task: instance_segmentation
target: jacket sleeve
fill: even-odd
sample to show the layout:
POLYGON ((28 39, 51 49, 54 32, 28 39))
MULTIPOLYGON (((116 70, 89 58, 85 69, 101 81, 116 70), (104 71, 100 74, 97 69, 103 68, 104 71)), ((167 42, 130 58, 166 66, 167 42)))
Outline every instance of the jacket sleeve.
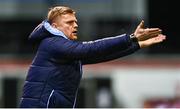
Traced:
POLYGON ((140 47, 138 43, 139 42, 133 42, 131 46, 128 46, 130 47, 126 49, 115 53, 110 55, 106 55, 105 57, 100 56, 102 57, 93 58, 84 60, 82 60, 82 63, 83 65, 88 64, 93 64, 103 62, 109 61, 120 58, 121 57, 123 57, 131 54, 140 49, 140 47))
POLYGON ((112 55, 114 54, 118 54, 118 52, 120 56, 121 52, 122 51, 127 50, 132 45, 132 41, 131 41, 129 36, 125 34, 114 37, 111 37, 98 40, 86 42, 82 42, 72 41, 67 39, 56 37, 54 38, 47 44, 49 48, 49 52, 51 52, 53 56, 60 59, 73 60, 79 60, 84 61, 88 60, 97 59, 100 57, 100 59, 101 61, 103 57, 107 57, 112 55))

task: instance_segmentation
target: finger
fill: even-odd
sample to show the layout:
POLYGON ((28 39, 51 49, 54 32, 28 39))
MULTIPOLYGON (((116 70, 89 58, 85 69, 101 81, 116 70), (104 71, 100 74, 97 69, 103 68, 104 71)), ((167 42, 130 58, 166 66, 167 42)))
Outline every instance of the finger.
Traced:
POLYGON ((144 28, 144 20, 142 20, 138 26, 138 30, 140 28, 144 28))
POLYGON ((151 37, 156 36, 157 36, 162 33, 160 32, 162 31, 153 31, 155 32, 150 32, 147 34, 145 34, 151 37))
POLYGON ((161 35, 161 31, 152 31, 154 32, 148 32, 150 33, 146 32, 145 32, 141 35, 144 37, 141 37, 140 41, 146 40, 152 38, 157 37, 160 33, 161 35))
POLYGON ((143 34, 147 36, 158 35, 162 33, 162 30, 158 29, 153 28, 155 29, 148 29, 144 30, 144 33, 143 34))
POLYGON ((143 31, 147 32, 151 32, 158 31, 163 31, 161 29, 157 28, 148 28, 143 31))
POLYGON ((142 20, 140 24, 140 27, 143 28, 144 28, 144 20, 142 20))
POLYGON ((164 41, 165 39, 162 37, 159 36, 154 38, 154 43, 159 43, 164 41))
POLYGON ((158 37, 164 40, 166 39, 166 35, 161 34, 159 35, 158 36, 158 37))
POLYGON ((165 40, 166 38, 166 36, 161 34, 155 37, 150 39, 152 42, 153 43, 159 43, 165 40))
POLYGON ((146 34, 150 34, 156 32, 160 33, 158 32, 160 32, 161 34, 162 30, 158 28, 148 28, 146 29, 141 29, 137 30, 140 32, 138 33, 146 34))

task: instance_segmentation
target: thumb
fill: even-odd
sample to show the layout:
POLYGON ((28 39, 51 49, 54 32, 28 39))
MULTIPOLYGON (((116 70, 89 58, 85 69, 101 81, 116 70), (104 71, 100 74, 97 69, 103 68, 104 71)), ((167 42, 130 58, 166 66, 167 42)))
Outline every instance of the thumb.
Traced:
POLYGON ((138 26, 138 28, 144 28, 144 20, 142 20, 138 26))

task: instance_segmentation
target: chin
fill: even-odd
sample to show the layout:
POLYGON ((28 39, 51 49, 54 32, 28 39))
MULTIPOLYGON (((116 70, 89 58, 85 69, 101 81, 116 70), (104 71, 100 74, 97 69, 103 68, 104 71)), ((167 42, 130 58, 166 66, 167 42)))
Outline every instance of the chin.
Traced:
POLYGON ((77 36, 73 36, 68 39, 72 40, 77 40, 77 36))
POLYGON ((75 37, 74 36, 73 40, 77 40, 79 38, 75 37))

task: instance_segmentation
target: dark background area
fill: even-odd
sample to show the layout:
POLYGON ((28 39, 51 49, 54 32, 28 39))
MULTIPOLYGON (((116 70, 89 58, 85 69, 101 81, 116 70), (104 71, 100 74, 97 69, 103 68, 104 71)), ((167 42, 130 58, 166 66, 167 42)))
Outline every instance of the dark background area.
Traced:
POLYGON ((8 20, 0 21, 0 45, 1 43, 0 49, 1 53, 6 54, 13 54, 17 56, 20 55, 20 56, 25 55, 32 54, 34 52, 34 48, 35 46, 31 44, 28 40, 28 37, 33 30, 37 25, 38 24, 42 22, 39 20, 29 20, 31 19, 24 20, 18 19, 14 19, 12 20, 8 20))
POLYGON ((167 40, 161 44, 157 45, 159 46, 153 46, 149 51, 150 54, 157 54, 159 53, 164 54, 162 53, 169 54, 179 54, 180 52, 180 42, 179 44, 180 38, 180 33, 179 29, 180 21, 179 22, 180 16, 178 15, 179 13, 180 7, 177 5, 179 5, 178 1, 173 1, 164 0, 166 1, 158 0, 150 0, 148 1, 149 17, 149 26, 152 27, 158 27, 162 29, 163 30, 163 34, 167 35, 167 40))

